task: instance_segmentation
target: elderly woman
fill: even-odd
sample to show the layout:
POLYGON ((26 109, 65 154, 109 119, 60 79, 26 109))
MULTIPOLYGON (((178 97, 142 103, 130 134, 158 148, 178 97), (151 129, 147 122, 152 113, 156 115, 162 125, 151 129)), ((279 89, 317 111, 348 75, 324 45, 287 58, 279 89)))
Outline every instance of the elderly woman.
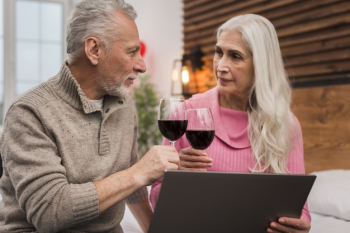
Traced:
MULTIPOLYGON (((186 101, 186 108, 211 108, 215 124, 215 137, 210 147, 205 151, 192 149, 184 136, 178 141, 176 147, 180 154, 180 169, 217 171, 275 173, 304 174, 303 145, 300 124, 290 109, 291 99, 291 88, 285 72, 275 28, 267 19, 258 15, 248 14, 235 17, 226 22, 218 28, 213 66, 218 86, 202 94, 198 94, 186 101)), ((300 219, 282 217, 276 222, 272 222, 266 232, 309 232, 311 219, 305 203, 300 219)), ((154 207, 161 183, 160 180, 153 185, 150 198, 154 207)))

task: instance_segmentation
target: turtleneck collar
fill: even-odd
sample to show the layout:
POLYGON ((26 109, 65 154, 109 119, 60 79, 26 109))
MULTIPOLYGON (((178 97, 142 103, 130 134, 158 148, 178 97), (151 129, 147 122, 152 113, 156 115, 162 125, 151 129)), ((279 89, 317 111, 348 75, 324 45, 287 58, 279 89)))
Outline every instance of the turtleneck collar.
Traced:
POLYGON ((188 100, 189 108, 210 108, 214 119, 215 129, 215 135, 219 138, 229 146, 233 148, 245 148, 250 147, 250 141, 247 132, 248 116, 247 112, 229 110, 230 112, 230 117, 236 124, 240 124, 239 130, 231 125, 226 125, 222 118, 221 113, 219 102, 219 93, 216 87, 202 94, 198 94, 193 96, 192 98, 188 100), (234 118, 239 118, 240 120, 238 121, 234 118))
POLYGON ((64 62, 58 75, 56 75, 52 80, 51 78, 50 82, 52 86, 58 95, 67 103, 73 107, 77 109, 82 109, 86 115, 87 114, 101 110, 89 99, 87 97, 81 88, 79 84, 73 76, 68 66, 68 62, 64 62))

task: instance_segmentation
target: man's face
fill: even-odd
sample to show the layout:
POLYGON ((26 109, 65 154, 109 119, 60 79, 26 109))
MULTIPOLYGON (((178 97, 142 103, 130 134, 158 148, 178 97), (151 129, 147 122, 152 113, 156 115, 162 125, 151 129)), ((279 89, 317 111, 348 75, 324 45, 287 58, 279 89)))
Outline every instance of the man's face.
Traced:
POLYGON ((99 60, 97 81, 104 94, 108 94, 112 96, 116 96, 125 97, 129 92, 129 87, 133 84, 133 80, 137 78, 138 73, 142 73, 146 71, 146 67, 140 52, 140 43, 138 31, 135 22, 125 14, 117 11, 115 15, 119 26, 115 26, 118 34, 118 40, 110 43, 109 51, 105 51, 105 55, 99 60))

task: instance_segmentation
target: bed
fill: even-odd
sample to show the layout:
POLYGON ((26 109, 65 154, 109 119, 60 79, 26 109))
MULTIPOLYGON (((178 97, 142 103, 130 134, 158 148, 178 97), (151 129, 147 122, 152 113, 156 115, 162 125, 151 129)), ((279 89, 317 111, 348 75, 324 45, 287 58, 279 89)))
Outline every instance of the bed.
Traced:
POLYGON ((309 210, 312 217, 311 229, 310 233, 350 233, 350 170, 340 169, 336 169, 332 170, 324 170, 310 173, 318 176, 310 193, 308 200, 309 210))
POLYGON ((350 231, 350 222, 335 218, 330 216, 320 215, 315 213, 311 213, 312 219, 312 227, 310 233, 349 233, 350 231))

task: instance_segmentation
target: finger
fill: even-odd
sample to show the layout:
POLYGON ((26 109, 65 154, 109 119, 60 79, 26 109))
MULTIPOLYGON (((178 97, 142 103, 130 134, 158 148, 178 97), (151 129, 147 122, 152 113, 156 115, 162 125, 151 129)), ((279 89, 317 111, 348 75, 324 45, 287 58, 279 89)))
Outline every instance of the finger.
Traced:
POLYGON ((157 149, 168 151, 172 151, 177 153, 177 151, 175 147, 168 145, 160 145, 155 147, 159 148, 157 149))
POLYGON ((178 155, 179 154, 170 154, 172 155, 168 155, 166 158, 166 159, 169 163, 173 163, 178 165, 180 163, 180 159, 178 155))
POLYGON ((280 233, 282 232, 269 228, 268 229, 267 227, 266 232, 271 233, 280 233))
POLYGON ((277 223, 278 222, 271 222, 269 228, 270 228, 275 231, 280 232, 287 233, 287 232, 289 233, 294 232, 295 229, 291 227, 277 223))
MULTIPOLYGON (((178 164, 180 160, 178 153, 170 150, 163 150, 159 148, 157 149, 155 149, 150 155, 149 159, 152 160, 157 163, 160 162, 165 163, 167 162, 176 163, 178 164)), ((142 160, 144 158, 143 156, 142 160)))
POLYGON ((195 148, 190 147, 189 148, 185 148, 180 151, 180 155, 182 152, 182 154, 191 155, 204 156, 208 156, 208 154, 203 150, 193 149, 195 148))
POLYGON ((179 167, 178 163, 170 163, 172 162, 168 163, 165 170, 178 170, 179 168, 179 167))
POLYGON ((203 172, 208 170, 204 168, 192 168, 180 166, 179 169, 180 170, 196 171, 203 171, 203 172))
POLYGON ((163 160, 164 159, 168 160, 168 158, 175 156, 179 157, 178 156, 178 154, 175 148, 174 147, 162 146, 154 146, 141 158, 143 159, 150 158, 163 160))
POLYGON ((181 161, 193 162, 197 162, 210 163, 212 162, 212 158, 211 158, 207 156, 202 156, 186 155, 180 154, 179 156, 181 161))
POLYGON ((308 221, 301 219, 293 218, 281 217, 283 218, 279 218, 278 222, 281 224, 295 228, 295 229, 304 230, 310 229, 311 227, 310 223, 308 221))
POLYGON ((162 157, 179 157, 179 155, 177 151, 174 147, 170 146, 157 146, 156 148, 152 148, 153 150, 153 154, 162 157))
POLYGON ((212 164, 210 163, 196 162, 192 162, 180 161, 180 165, 183 167, 188 168, 207 168, 212 166, 212 164))

